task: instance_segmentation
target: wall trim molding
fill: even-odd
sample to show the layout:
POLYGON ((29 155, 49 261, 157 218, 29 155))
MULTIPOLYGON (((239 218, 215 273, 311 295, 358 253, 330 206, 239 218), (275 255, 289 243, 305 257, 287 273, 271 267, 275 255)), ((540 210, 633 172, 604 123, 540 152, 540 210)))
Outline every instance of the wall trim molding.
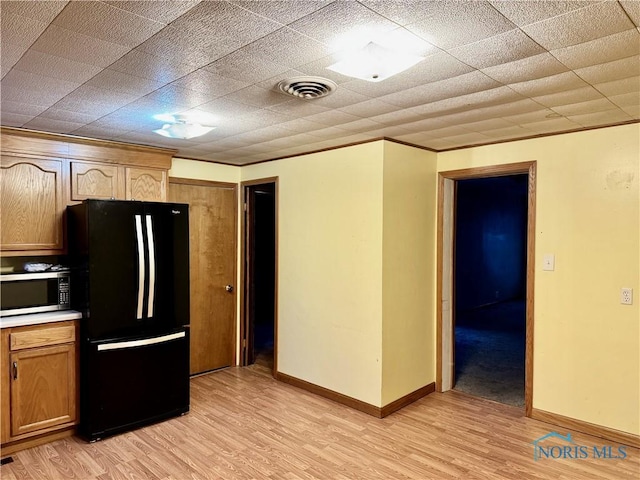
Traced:
POLYGON ((435 392, 435 381, 428 384, 388 404, 381 408, 381 419, 428 395, 435 392))
POLYGON ((594 424, 588 422, 533 408, 531 413, 530 418, 550 424, 570 429, 618 443, 638 448, 640 448, 640 435, 636 435, 607 427, 594 424))
POLYGON ((383 418, 400 409, 435 391, 435 383, 433 382, 406 395, 383 407, 378 407, 360 400, 354 398, 280 372, 275 372, 275 379, 301 389, 336 402, 362 412, 378 418, 383 418))

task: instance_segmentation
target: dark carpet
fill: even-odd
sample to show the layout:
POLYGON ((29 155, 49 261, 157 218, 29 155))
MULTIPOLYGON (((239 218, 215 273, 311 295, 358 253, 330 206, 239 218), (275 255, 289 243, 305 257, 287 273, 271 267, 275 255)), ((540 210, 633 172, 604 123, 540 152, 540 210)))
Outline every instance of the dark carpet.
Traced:
POLYGON ((466 311, 456 312, 455 345, 455 389, 476 396, 519 407, 524 407, 525 320, 525 301, 506 302, 466 311))

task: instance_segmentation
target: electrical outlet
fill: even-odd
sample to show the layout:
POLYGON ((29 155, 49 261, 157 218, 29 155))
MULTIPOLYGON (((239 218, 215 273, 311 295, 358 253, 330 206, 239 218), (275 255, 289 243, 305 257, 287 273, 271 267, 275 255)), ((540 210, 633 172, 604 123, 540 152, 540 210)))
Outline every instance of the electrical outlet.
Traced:
POLYGON ((621 291, 621 304, 630 305, 632 305, 633 301, 633 289, 631 288, 622 288, 621 291))

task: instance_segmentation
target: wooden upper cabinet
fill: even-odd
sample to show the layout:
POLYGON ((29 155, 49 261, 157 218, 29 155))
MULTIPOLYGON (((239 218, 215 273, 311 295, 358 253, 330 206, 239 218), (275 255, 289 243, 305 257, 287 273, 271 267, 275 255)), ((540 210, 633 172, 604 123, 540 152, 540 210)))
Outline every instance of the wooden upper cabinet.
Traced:
POLYGON ((80 201, 91 198, 96 199, 124 199, 124 178, 123 169, 116 165, 88 163, 72 161, 70 162, 71 184, 71 201, 80 201))
POLYGON ((63 217, 65 206, 63 194, 62 162, 58 160, 38 159, 18 156, 2 155, 0 163, 2 172, 0 179, 0 203, 2 210, 0 222, 0 248, 5 251, 63 250, 63 217))
POLYGON ((166 178, 167 174, 165 170, 161 170, 140 168, 128 168, 126 170, 126 179, 125 186, 126 192, 125 197, 127 200, 150 201, 155 201, 162 202, 166 201, 166 178))

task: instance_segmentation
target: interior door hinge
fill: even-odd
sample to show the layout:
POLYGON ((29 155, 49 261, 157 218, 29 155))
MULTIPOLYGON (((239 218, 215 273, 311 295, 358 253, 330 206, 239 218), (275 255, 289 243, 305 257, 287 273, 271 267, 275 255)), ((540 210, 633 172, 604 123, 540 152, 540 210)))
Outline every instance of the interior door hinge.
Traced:
POLYGON ((243 205, 243 209, 246 213, 247 209, 247 205, 246 201, 243 205))
POLYGON ((246 349, 247 343, 246 339, 243 339, 242 342, 242 346, 243 350, 245 347, 246 349))

